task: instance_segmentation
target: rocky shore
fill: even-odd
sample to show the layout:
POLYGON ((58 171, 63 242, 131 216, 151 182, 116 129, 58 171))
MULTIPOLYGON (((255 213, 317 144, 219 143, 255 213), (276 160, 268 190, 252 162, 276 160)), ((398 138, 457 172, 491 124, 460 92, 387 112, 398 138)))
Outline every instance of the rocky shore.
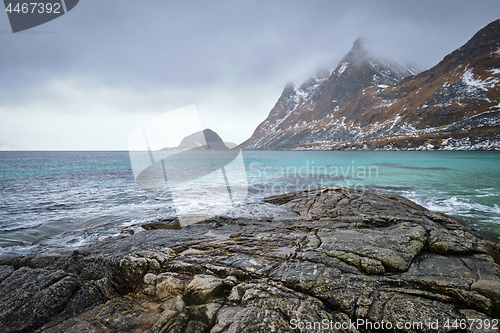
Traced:
POLYGON ((282 213, 270 218, 247 219, 219 217, 179 229, 156 229, 108 239, 70 253, 37 254, 0 260, 0 332, 148 332, 211 333, 278 332, 360 332, 385 331, 420 332, 499 332, 500 326, 500 245, 497 236, 472 230, 460 220, 428 210, 402 197, 364 193, 338 188, 290 193, 268 198, 267 203, 285 208, 282 213))

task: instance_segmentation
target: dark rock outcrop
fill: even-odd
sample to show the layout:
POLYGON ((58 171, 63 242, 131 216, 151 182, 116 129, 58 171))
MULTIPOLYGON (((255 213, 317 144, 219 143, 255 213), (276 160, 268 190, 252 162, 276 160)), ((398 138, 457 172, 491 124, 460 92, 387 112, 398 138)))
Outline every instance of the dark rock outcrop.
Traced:
POLYGON ((0 260, 0 331, 5 332, 213 332, 299 332, 316 323, 330 323, 332 332, 375 332, 366 322, 391 323, 394 327, 383 331, 430 332, 452 331, 444 325, 471 319, 492 321, 500 316, 500 269, 498 236, 481 234, 470 229, 461 221, 446 215, 429 211, 402 197, 365 193, 339 188, 283 194, 265 199, 266 203, 285 206, 287 213, 272 219, 254 220, 219 218, 187 226, 180 230, 158 229, 108 239, 74 253, 42 254, 0 260), (399 330, 394 325, 408 322, 418 326, 399 330), (437 330, 428 326, 437 320, 439 324, 437 330))
POLYGON ((169 148, 165 148, 162 150, 168 150, 172 149, 177 150, 195 149, 202 150, 210 149, 221 150, 227 150, 229 149, 225 144, 218 134, 210 129, 205 129, 202 131, 196 132, 187 136, 182 139, 180 143, 177 147, 169 148))

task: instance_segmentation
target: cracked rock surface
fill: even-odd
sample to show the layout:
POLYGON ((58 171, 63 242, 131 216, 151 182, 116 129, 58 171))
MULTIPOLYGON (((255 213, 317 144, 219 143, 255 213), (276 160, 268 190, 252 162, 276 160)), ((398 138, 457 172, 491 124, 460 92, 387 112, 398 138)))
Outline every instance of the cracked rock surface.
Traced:
MULTIPOLYGON (((500 319, 500 244, 497 236, 476 232, 457 219, 427 210, 402 197, 364 193, 338 188, 284 194, 265 199, 266 203, 285 207, 283 215, 262 219, 249 219, 218 217, 180 229, 159 229, 108 239, 72 253, 37 254, 0 260, 0 332, 156 332, 202 333, 243 332, 311 332, 306 325, 320 322, 337 323, 330 332, 375 332, 371 327, 346 325, 361 319, 373 322, 423 322, 423 328, 407 328, 391 331, 418 332, 448 332, 455 328, 443 326, 447 321, 476 319, 482 321, 500 319), (429 328, 429 321, 441 323, 437 329, 429 328)), ((462 331, 486 332, 469 326, 462 331)))

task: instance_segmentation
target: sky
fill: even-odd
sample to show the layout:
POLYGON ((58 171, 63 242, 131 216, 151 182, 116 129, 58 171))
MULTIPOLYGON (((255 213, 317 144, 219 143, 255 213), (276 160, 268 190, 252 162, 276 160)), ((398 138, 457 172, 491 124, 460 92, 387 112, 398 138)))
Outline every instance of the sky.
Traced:
POLYGON ((265 119, 289 81, 299 82, 308 78, 321 68, 334 69, 343 56, 350 50, 355 39, 361 36, 370 41, 368 47, 403 64, 425 70, 435 65, 447 54, 464 44, 481 28, 500 17, 500 0, 463 1, 459 0, 406 1, 234 0, 217 1, 119 0, 81 0, 73 10, 55 20, 23 32, 13 34, 5 12, 0 15, 0 140, 30 150, 128 150, 128 136, 142 124, 171 111, 195 104, 201 126, 214 130, 227 142, 240 143, 249 138, 259 123, 265 119))

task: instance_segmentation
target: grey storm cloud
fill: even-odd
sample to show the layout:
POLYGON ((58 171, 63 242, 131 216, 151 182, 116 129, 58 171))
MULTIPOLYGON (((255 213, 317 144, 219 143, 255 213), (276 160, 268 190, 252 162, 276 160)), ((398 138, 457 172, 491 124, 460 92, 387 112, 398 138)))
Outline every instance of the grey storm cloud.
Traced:
MULTIPOLYGON (((0 138, 30 145, 22 127, 18 138, 10 125, 21 126, 22 122, 16 121, 16 113, 46 112, 48 119, 58 113, 77 113, 79 117, 93 117, 99 105, 80 106, 83 99, 96 100, 110 92, 100 103, 103 109, 119 97, 124 101, 113 106, 127 113, 141 112, 140 104, 153 113, 156 105, 162 103, 166 107, 180 107, 196 102, 202 110, 205 104, 207 112, 234 115, 233 127, 246 126, 244 130, 233 129, 239 134, 232 141, 243 141, 265 117, 288 81, 304 79, 320 67, 332 69, 348 51, 357 37, 362 36, 371 41, 370 48, 404 64, 411 64, 422 70, 432 67, 447 54, 463 44, 488 23, 498 18, 500 1, 492 1, 289 1, 166 1, 82 0, 71 12, 41 26, 15 34, 11 34, 6 13, 0 21, 0 76, 0 115, 4 120, 4 127, 0 126, 0 138), (81 102, 77 105, 71 105, 71 98, 81 102), (133 96, 140 96, 134 104, 133 96)), ((115 142, 101 148, 127 149, 125 145, 115 142)), ((45 146, 32 146, 39 149, 60 147, 48 140, 45 146)), ((97 143, 89 149, 99 149, 97 143)))

